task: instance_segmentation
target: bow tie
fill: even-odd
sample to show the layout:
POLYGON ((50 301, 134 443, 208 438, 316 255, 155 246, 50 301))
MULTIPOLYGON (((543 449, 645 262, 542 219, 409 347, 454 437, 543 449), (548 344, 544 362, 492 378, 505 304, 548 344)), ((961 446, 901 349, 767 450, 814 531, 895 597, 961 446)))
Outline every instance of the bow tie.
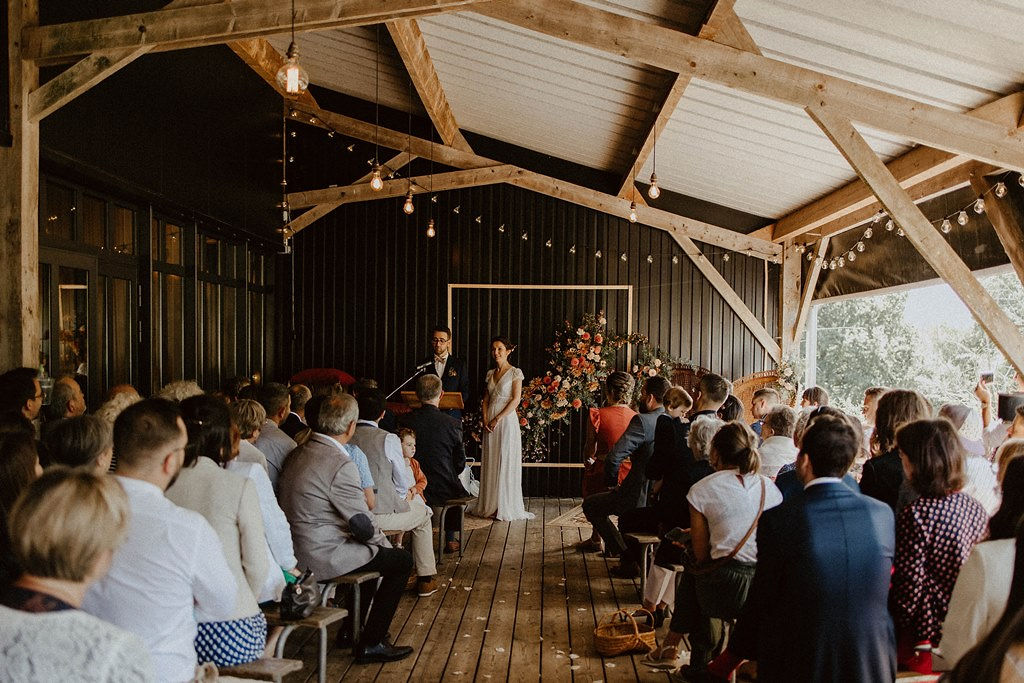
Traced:
POLYGON ((440 363, 444 364, 446 362, 447 356, 443 357, 438 356, 434 356, 434 362, 436 363, 440 363))

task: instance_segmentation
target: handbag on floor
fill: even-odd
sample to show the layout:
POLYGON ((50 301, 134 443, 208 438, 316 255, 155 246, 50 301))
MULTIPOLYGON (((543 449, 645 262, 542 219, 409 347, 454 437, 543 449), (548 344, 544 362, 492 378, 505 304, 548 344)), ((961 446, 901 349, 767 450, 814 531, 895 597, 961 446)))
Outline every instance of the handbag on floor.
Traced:
POLYGON ((603 656, 614 656, 633 652, 646 653, 654 650, 657 645, 654 623, 654 616, 646 610, 641 609, 633 613, 624 609, 605 616, 598 624, 594 631, 596 651, 603 656), (639 623, 634 614, 647 614, 646 623, 639 623))
POLYGON ((297 581, 287 584, 282 593, 280 607, 281 620, 288 621, 300 620, 309 617, 320 601, 320 592, 315 578, 311 570, 307 569, 297 581))

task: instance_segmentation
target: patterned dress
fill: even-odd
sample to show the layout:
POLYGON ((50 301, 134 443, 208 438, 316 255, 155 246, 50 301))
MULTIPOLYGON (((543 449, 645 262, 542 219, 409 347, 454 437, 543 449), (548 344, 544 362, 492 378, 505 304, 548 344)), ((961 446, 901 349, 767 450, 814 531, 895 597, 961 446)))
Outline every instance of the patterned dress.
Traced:
POLYGON ((981 504, 965 493, 957 492, 941 498, 920 498, 903 508, 897 516, 896 531, 896 548, 890 598, 890 609, 901 637, 910 637, 916 642, 930 641, 934 645, 938 644, 953 588, 960 570, 975 544, 985 536, 987 525, 987 514, 981 504))

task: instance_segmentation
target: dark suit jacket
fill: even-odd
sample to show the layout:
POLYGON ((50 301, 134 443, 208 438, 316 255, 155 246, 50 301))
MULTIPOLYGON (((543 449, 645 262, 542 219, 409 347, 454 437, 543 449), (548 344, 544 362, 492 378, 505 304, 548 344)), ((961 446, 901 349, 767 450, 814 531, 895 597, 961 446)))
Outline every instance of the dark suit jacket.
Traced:
POLYGON ((626 430, 612 448, 605 461, 605 473, 607 485, 612 489, 616 486, 619 468, 623 460, 629 456, 632 463, 631 469, 617 490, 626 508, 645 506, 648 486, 646 475, 648 462, 653 452, 656 425, 659 417, 664 414, 664 408, 660 407, 653 412, 636 414, 631 420, 626 430))
POLYGON ((758 562, 751 589, 728 648, 739 656, 758 660, 758 681, 769 682, 893 681, 896 675, 895 631, 886 605, 895 544, 893 514, 886 506, 839 483, 824 483, 811 487, 763 513, 757 531, 758 562))
MULTIPOLYGON (((784 500, 803 491, 804 485, 795 469, 780 474, 775 480, 776 487, 779 488, 784 500)), ((862 492, 855 478, 851 474, 846 474, 843 478, 843 483, 855 492, 862 493, 862 492)))
POLYGON ((685 423, 664 413, 657 419, 652 455, 647 465, 646 477, 653 481, 662 480, 662 485, 653 508, 660 524, 669 529, 676 527, 687 528, 689 516, 685 498, 690 486, 689 472, 695 461, 687 442, 690 423, 685 423))
MULTIPOLYGON (((470 405, 469 384, 469 374, 467 362, 449 353, 444 370, 441 376, 443 392, 458 392, 462 394, 464 404, 468 410, 470 405)), ((424 374, 437 374, 433 361, 433 354, 422 360, 430 365, 424 370, 424 374)), ((459 420, 461 429, 462 410, 446 410, 441 411, 459 420)))
POLYGON ((862 476, 860 485, 862 493, 885 503, 890 506, 894 514, 898 511, 901 485, 906 480, 898 450, 894 450, 868 460, 864 463, 862 476))
POLYGON ((425 498, 428 505, 439 506, 449 499, 469 496, 458 478, 465 467, 466 461, 461 422, 430 405, 424 405, 400 417, 399 423, 416 431, 416 459, 427 481, 425 498))
POLYGON ((294 412, 290 412, 286 418, 280 425, 280 429, 294 440, 297 434, 307 428, 307 425, 294 412))

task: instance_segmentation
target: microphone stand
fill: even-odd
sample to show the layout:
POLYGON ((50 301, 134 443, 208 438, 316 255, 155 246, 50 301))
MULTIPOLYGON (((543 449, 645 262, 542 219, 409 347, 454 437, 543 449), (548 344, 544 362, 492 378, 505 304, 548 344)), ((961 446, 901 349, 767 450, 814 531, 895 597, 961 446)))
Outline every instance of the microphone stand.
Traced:
POLYGON ((417 367, 415 372, 400 384, 385 397, 385 401, 389 400, 390 398, 413 379, 422 374, 425 369, 429 367, 432 363, 428 362, 417 366, 417 367))

